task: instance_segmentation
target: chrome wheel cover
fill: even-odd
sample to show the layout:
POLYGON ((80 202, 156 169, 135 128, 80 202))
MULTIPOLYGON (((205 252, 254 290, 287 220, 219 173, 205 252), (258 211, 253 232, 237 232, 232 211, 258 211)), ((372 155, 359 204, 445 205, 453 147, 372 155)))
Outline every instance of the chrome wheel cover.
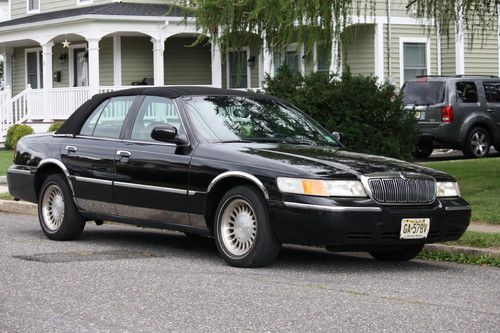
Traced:
POLYGON ((57 231, 60 227, 64 218, 64 213, 65 209, 64 198, 62 191, 59 186, 51 183, 46 189, 43 195, 41 206, 43 221, 46 227, 51 231, 57 231))
POLYGON ((471 146, 473 153, 477 156, 483 156, 486 152, 488 147, 488 143, 486 138, 486 134, 480 131, 474 133, 471 139, 471 146))
POLYGON ((234 199, 226 205, 220 219, 220 234, 224 246, 231 255, 240 256, 247 254, 250 250, 255 242, 257 230, 257 221, 256 216, 250 204, 246 200, 240 199, 234 199))

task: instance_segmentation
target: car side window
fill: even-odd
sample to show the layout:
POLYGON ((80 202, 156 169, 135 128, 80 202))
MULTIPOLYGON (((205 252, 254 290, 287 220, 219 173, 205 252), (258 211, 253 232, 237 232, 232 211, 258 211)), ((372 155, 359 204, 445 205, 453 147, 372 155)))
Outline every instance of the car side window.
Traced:
POLYGON ((122 96, 118 97, 114 97, 100 104, 87 120, 80 131, 80 135, 110 138, 119 138, 122 126, 127 115, 136 97, 134 96, 122 96))
POLYGON ((147 96, 143 101, 135 120, 134 123, 130 139, 144 141, 154 141, 151 137, 151 132, 155 126, 170 125, 176 127, 179 134, 184 134, 185 132, 176 105, 173 100, 167 98, 155 96, 147 96))
POLYGON ((457 82, 456 85, 456 94, 457 102, 460 103, 477 103, 478 101, 478 95, 477 88, 475 82, 457 82))
POLYGON ((486 99, 488 103, 500 103, 500 82, 484 82, 483 84, 486 96, 486 99))

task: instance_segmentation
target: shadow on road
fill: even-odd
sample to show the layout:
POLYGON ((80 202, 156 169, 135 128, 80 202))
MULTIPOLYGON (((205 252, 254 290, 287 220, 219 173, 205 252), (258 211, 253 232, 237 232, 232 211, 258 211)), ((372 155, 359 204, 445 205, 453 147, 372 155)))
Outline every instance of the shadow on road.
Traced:
MULTIPOLYGON (((194 239, 189 238, 180 233, 151 229, 132 228, 114 230, 109 228, 100 230, 95 228, 85 231, 79 242, 87 244, 92 247, 106 245, 122 250, 147 252, 154 258, 200 259, 214 262, 218 265, 224 265, 223 261, 218 257, 217 250, 213 239, 206 238, 194 239)), ((401 263, 376 261, 365 253, 331 253, 321 248, 290 245, 284 245, 280 254, 271 268, 283 271, 304 272, 312 270, 327 273, 346 273, 371 274, 375 272, 400 271, 439 271, 448 272, 459 269, 460 266, 443 265, 436 262, 419 260, 401 263)))

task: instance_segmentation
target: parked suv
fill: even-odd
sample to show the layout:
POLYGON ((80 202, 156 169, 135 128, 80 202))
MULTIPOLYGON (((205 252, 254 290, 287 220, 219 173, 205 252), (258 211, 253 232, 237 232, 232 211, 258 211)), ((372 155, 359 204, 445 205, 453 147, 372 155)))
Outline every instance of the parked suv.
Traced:
POLYGON ((492 145, 500 152, 500 78, 493 76, 456 76, 450 77, 438 76, 423 76, 406 82, 402 89, 406 109, 415 109, 420 135, 419 143, 414 155, 418 158, 426 158, 431 154, 434 148, 448 148, 462 150, 465 156, 474 158, 487 156, 492 145))

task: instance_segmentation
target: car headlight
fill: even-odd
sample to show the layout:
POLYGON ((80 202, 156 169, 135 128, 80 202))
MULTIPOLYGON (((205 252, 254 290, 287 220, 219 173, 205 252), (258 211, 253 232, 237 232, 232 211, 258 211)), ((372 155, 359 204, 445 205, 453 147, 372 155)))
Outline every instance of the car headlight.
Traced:
POLYGON ((459 187, 457 182, 437 182, 437 197, 453 197, 460 196, 460 192, 459 187))
POLYGON ((350 197, 368 197, 361 182, 356 180, 327 180, 305 179, 294 178, 278 177, 277 180, 277 184, 280 191, 284 193, 288 193, 308 195, 321 196, 350 197))

